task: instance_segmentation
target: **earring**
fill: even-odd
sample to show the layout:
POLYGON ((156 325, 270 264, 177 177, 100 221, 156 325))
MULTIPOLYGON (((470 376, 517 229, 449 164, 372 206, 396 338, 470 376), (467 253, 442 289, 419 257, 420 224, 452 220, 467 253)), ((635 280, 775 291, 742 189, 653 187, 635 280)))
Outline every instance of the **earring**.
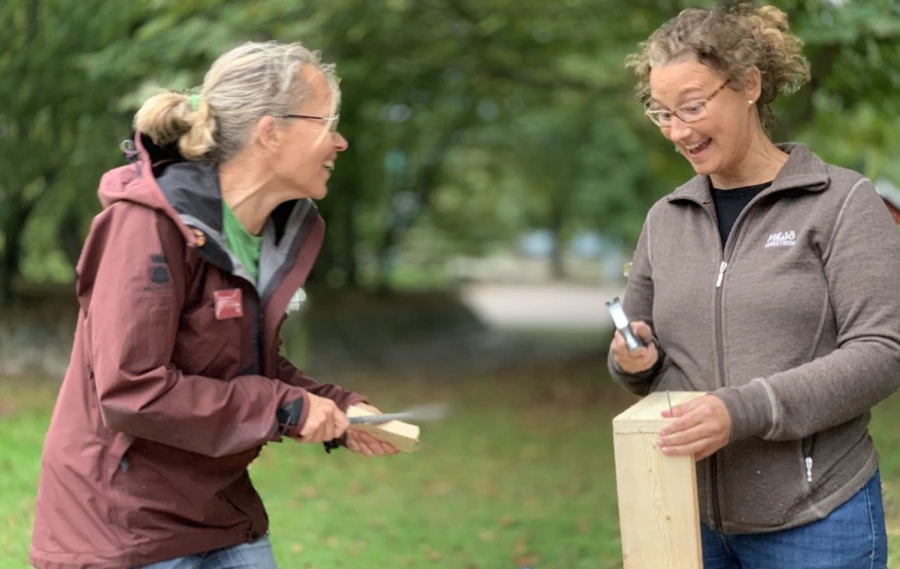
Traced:
POLYGON ((754 101, 752 100, 748 100, 748 104, 751 105, 755 104, 754 103, 754 101))

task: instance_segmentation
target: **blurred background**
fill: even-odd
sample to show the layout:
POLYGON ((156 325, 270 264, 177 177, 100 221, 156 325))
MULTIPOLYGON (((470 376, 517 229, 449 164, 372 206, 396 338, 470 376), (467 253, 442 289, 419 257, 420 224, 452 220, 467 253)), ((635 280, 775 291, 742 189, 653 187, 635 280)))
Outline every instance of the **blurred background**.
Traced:
MULTIPOLYGON (((74 326, 73 268, 98 205, 96 190, 101 173, 124 162, 119 143, 130 136, 131 117, 143 100, 161 88, 186 89, 200 84, 213 58, 245 40, 302 41, 336 64, 343 91, 340 130, 351 144, 338 160, 327 198, 318 204, 329 226, 325 245, 306 290, 307 300, 284 326, 286 355, 314 376, 365 390, 381 408, 442 397, 458 407, 453 420, 423 429, 424 451, 381 463, 321 456, 307 448, 277 448, 256 466, 261 488, 273 505, 279 559, 284 567, 342 567, 361 554, 376 567, 620 567, 609 419, 633 400, 610 385, 604 360, 612 329, 603 302, 623 292, 623 273, 648 208, 693 173, 643 114, 622 60, 661 23, 688 6, 710 6, 712 2, 672 0, 265 0, 0 0, 0 378, 0 463, 16 464, 0 485, 0 567, 23 567, 41 440, 67 360, 74 326)), ((886 202, 900 203, 900 3, 896 0, 787 0, 770 2, 786 11, 812 65, 812 83, 778 103, 773 140, 803 142, 828 161, 858 170, 877 182, 886 202)), ((900 507, 890 501, 892 540, 896 543, 900 507)), ((900 433, 887 421, 877 436, 900 442, 900 433)), ((886 474, 888 491, 900 477, 900 464, 886 474)))

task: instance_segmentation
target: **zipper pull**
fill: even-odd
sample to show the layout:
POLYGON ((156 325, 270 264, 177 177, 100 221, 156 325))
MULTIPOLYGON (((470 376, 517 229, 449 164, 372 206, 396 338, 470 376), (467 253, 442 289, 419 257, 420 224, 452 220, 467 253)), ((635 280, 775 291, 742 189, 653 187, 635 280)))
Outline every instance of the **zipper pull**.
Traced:
POLYGON ((727 266, 727 262, 722 261, 719 269, 718 276, 716 284, 716 288, 720 287, 723 281, 725 271, 727 266))
POLYGON ((812 471, 813 461, 811 457, 807 457, 806 456, 805 461, 807 472, 807 481, 811 483, 812 481, 812 471))

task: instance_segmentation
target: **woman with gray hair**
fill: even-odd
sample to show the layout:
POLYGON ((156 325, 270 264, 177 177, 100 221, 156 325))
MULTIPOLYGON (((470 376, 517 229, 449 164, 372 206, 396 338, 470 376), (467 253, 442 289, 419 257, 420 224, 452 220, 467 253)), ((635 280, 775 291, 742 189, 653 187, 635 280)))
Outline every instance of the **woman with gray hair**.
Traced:
POLYGON ((358 404, 378 413, 361 395, 309 378, 279 354, 279 331, 289 304, 308 276, 323 240, 324 224, 311 200, 325 198, 330 171, 348 142, 336 131, 340 92, 333 68, 301 44, 249 43, 222 55, 211 67, 198 94, 164 93, 151 97, 135 115, 135 137, 124 146, 130 163, 105 173, 98 192, 104 209, 94 220, 77 267, 78 322, 70 364, 62 385, 43 451, 30 560, 37 569, 273 569, 266 510, 247 472, 264 445, 287 438, 307 443, 324 443, 329 452, 340 445, 365 456, 395 454, 397 449, 347 425, 346 408, 358 404))
POLYGON ((900 275, 900 236, 871 181, 854 171, 827 163, 802 144, 772 143, 767 131, 774 117, 771 104, 779 93, 792 93, 810 77, 799 39, 790 32, 786 15, 777 8, 740 4, 733 8, 687 9, 658 29, 627 62, 635 69, 646 114, 695 170, 695 176, 650 208, 636 247, 623 304, 646 346, 630 353, 617 331, 611 344, 609 366, 616 382, 637 395, 669 390, 701 392, 698 397, 663 414, 672 421, 660 432, 658 446, 664 454, 693 456, 697 461, 704 569, 885 569, 887 542, 877 453, 867 428, 871 409, 900 388, 900 295, 896 294, 900 275))

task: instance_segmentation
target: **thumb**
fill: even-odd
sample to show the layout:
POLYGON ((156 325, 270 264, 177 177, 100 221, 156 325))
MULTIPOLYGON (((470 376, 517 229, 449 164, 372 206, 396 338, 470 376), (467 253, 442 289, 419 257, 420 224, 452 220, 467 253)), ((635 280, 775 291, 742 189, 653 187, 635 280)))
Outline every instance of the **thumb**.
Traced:
POLYGON ((648 344, 653 340, 653 334, 652 330, 649 325, 642 321, 636 321, 632 323, 632 329, 634 333, 648 344))

